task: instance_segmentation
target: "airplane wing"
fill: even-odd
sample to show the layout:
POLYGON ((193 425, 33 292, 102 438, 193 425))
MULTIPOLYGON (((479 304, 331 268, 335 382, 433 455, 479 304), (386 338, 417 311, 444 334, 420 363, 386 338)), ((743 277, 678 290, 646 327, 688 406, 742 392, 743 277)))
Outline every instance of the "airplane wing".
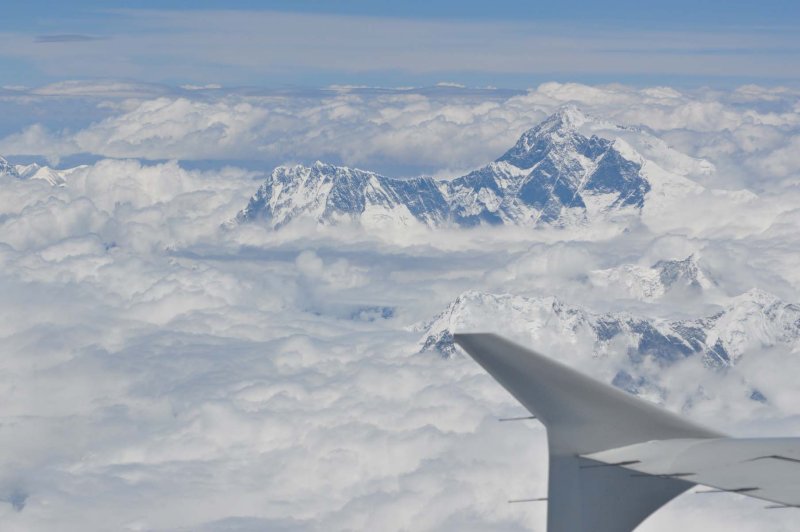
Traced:
POLYGON ((692 423, 656 406, 586 376, 560 363, 492 334, 455 334, 455 341, 546 426, 549 452, 548 532, 624 532, 633 530, 654 511, 676 496, 698 483, 775 502, 780 507, 800 505, 800 439, 790 438, 766 439, 735 439, 692 423))
POLYGON ((609 464, 623 461, 631 463, 625 467, 631 470, 659 477, 678 478, 724 491, 738 493, 777 503, 776 507, 800 507, 800 438, 722 438, 709 440, 694 439, 657 440, 590 454, 586 458, 609 464))

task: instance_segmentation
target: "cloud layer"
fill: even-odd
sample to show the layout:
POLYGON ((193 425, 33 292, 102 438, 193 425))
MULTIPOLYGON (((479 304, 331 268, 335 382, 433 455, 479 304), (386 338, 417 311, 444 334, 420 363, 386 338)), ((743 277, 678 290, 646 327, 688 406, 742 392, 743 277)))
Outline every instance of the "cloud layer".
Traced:
MULTIPOLYGON (((264 530, 537 530, 545 525, 544 507, 506 504, 507 499, 541 496, 546 488, 546 437, 538 424, 497 424, 496 417, 522 414, 520 406, 470 360, 417 352, 420 333, 413 326, 434 316, 465 290, 557 297, 598 310, 626 310, 661 317, 703 315, 753 287, 799 302, 798 161, 792 157, 798 131, 798 96, 789 90, 746 87, 725 93, 547 84, 515 97, 492 92, 336 90, 312 97, 216 93, 217 88, 151 93, 152 87, 69 85, 5 96, 44 112, 66 97, 102 104, 106 116, 69 130, 32 122, 0 143, 0 153, 58 157, 85 152, 104 157, 70 174, 64 187, 0 176, 0 402, 3 406, 0 467, 0 517, 10 530, 264 530), (276 233, 255 225, 225 226, 258 187, 260 173, 231 166, 200 169, 178 162, 144 162, 128 158, 203 160, 335 158, 361 166, 425 168, 443 175, 493 159, 546 113, 569 101, 610 122, 644 127, 650 144, 636 147, 674 170, 706 184, 757 191, 740 212, 730 195, 702 196, 673 223, 649 221, 624 233, 600 227, 589 233, 480 228, 472 231, 369 233, 355 227, 291 227, 276 233), (710 298, 684 294, 645 302, 589 282, 589 273, 633 264, 646 268, 663 259, 683 259, 694 253, 719 284, 710 298)), ((661 383, 694 419, 737 434, 800 434, 796 352, 767 349, 743 355, 733 380, 691 363, 664 374, 661 383), (768 404, 751 401, 740 393, 741 378, 766 393, 768 404)), ((687 494, 648 521, 642 530, 794 530, 793 515, 762 511, 760 502, 732 496, 700 501, 687 494)), ((581 348, 552 339, 550 352, 599 375, 610 375, 612 360, 588 360, 581 348)), ((634 137, 609 125, 616 136, 634 137)))
POLYGON ((448 175, 476 167, 496 158, 515 142, 517 137, 560 106, 571 103, 614 124, 647 128, 667 143, 654 140, 647 156, 670 160, 683 173, 701 173, 731 189, 743 183, 761 190, 763 179, 796 179, 796 145, 800 136, 797 91, 747 86, 728 92, 705 90, 683 92, 663 87, 636 89, 630 87, 548 83, 516 96, 493 90, 477 91, 448 87, 429 90, 383 90, 337 88, 313 94, 251 94, 215 89, 171 90, 165 87, 108 83, 73 83, 46 87, 5 97, 8 106, 36 105, 45 112, 41 122, 27 123, 0 141, 0 154, 45 155, 53 160, 77 154, 155 159, 261 161, 268 165, 291 161, 327 160, 395 174, 424 172, 448 175), (57 115, 65 99, 93 102, 107 115, 75 130, 48 127, 47 109, 57 115), (711 161, 719 172, 702 172, 702 168, 683 167, 675 151, 711 161))

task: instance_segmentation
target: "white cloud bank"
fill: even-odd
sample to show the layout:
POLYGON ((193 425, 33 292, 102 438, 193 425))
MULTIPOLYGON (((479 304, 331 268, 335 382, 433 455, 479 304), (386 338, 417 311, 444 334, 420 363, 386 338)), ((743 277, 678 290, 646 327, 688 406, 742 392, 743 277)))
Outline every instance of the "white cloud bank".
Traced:
MULTIPOLYGON (((422 530, 536 530, 544 527, 545 509, 536 505, 506 505, 506 499, 542 495, 546 476, 544 431, 535 424, 497 424, 496 416, 520 414, 521 408, 470 360, 415 353, 420 334, 408 326, 434 316, 465 289, 552 296, 600 310, 636 308, 637 312, 673 316, 705 310, 754 286, 799 302, 797 168, 789 149, 797 129, 797 95, 789 91, 749 87, 726 93, 547 84, 522 96, 486 100, 457 93, 450 95, 337 93, 320 100, 237 96, 103 98, 115 110, 110 117, 76 131, 29 130, 3 139, 0 152, 62 156, 78 152, 143 158, 241 158, 266 153, 287 158, 332 154, 365 167, 372 161, 422 161, 441 171, 479 164, 500 154, 520 132, 562 103, 575 102, 605 119, 649 126, 677 149, 709 159, 716 172, 653 143, 651 152, 700 180, 759 185, 756 206, 732 218, 724 196, 685 213, 666 235, 642 225, 622 234, 599 229, 591 234, 507 229, 408 234, 402 240, 349 228, 294 227, 274 234, 256 226, 221 229, 259 185, 252 172, 237 169, 189 170, 174 162, 156 164, 105 159, 71 173, 66 187, 53 187, 43 181, 0 177, 0 399, 1 408, 0 517, 8 530, 422 530), (661 259, 686 257, 694 252, 720 283, 713 299, 690 297, 644 302, 610 298, 609 291, 586 285, 587 272, 634 264, 647 267, 661 259)), ((687 416, 741 434, 800 434, 796 352, 769 350, 741 358, 735 382, 692 365, 677 368, 663 378, 677 398, 693 399, 687 416), (755 403, 737 392, 742 377, 770 398, 767 404, 755 403)), ((795 530, 795 517, 788 512, 764 512, 759 502, 728 495, 709 500, 686 495, 646 522, 642 530, 795 530)), ((603 360, 591 362, 604 375, 603 360)))
MULTIPOLYGON (((711 161, 721 171, 710 175, 729 188, 745 183, 761 188, 764 178, 796 178, 796 146, 800 133, 797 91, 747 86, 728 92, 701 90, 683 92, 663 87, 639 89, 616 85, 594 87, 577 84, 546 83, 523 94, 507 97, 501 92, 443 88, 430 91, 404 90, 334 89, 310 97, 299 94, 248 95, 216 90, 198 95, 187 92, 152 97, 153 87, 89 82, 82 97, 97 100, 110 116, 75 130, 56 130, 36 122, 0 140, 0 154, 44 155, 52 159, 83 153, 107 157, 196 160, 261 160, 268 164, 288 161, 321 159, 385 171, 402 168, 406 172, 425 171, 449 176, 495 159, 513 144, 518 135, 564 104, 576 104, 587 113, 607 119, 612 124, 647 127, 668 142, 651 146, 649 156, 673 157, 673 165, 681 166, 674 150, 711 161), (137 98, 127 92, 139 90, 137 98)), ((8 99, 29 105, 32 98, 42 109, 53 108, 79 93, 80 83, 45 87, 8 99)), ((679 173, 698 171, 690 167, 679 173)))

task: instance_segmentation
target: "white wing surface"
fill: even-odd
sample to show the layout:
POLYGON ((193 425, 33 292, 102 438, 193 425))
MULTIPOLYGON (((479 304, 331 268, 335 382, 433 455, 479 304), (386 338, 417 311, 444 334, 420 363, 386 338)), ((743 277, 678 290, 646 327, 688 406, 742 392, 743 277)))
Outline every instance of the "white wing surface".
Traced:
POLYGON ((739 493, 777 503, 781 506, 800 506, 800 438, 723 438, 711 440, 694 439, 657 440, 590 454, 585 457, 605 463, 633 462, 625 468, 651 475, 675 478, 676 473, 681 479, 727 491, 739 493))

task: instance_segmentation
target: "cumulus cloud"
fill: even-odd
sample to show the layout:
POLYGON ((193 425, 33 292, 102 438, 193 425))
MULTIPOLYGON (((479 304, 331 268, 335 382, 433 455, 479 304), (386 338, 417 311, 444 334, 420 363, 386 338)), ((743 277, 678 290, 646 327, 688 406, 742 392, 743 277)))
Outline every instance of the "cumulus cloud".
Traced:
MULTIPOLYGON (((8 528, 18 530, 156 529, 339 530, 351 529, 526 530, 544 527, 544 507, 505 504, 508 499, 541 496, 546 488, 546 439, 538 424, 498 424, 495 417, 525 414, 517 403, 468 358, 418 353, 416 323, 429 320, 467 289, 558 298, 601 311, 626 310, 656 316, 708 315, 730 298, 757 286, 790 301, 800 301, 796 252, 798 248, 797 165, 780 151, 793 143, 797 95, 787 89, 742 88, 728 93, 547 84, 521 95, 467 94, 449 86, 444 93, 334 91, 321 97, 220 94, 102 97, 108 116, 71 131, 37 125, 3 140, 0 152, 61 156, 83 152, 123 159, 101 159, 71 172, 64 187, 0 176, 0 300, 1 402, 0 516, 8 528), (504 151, 521 131, 563 103, 577 103, 606 122, 603 130, 628 139, 613 123, 643 124, 642 149, 679 176, 720 184, 760 183, 758 194, 691 188, 681 204, 645 216, 647 223, 566 231, 511 228, 370 233, 353 226, 319 227, 300 224, 275 233, 257 225, 225 226, 259 185, 260 173, 229 166, 198 170, 179 162, 144 162, 130 159, 338 158, 357 165, 413 163, 441 171, 480 164, 504 151), (688 257, 695 254, 720 285, 713 297, 685 296, 633 302, 591 282, 590 272, 688 257), (774 155, 774 166, 756 164, 774 155)), ((671 390, 668 405, 700 421, 742 434, 800 434, 794 376, 797 352, 755 348, 727 373, 700 371, 692 360, 662 373, 660 383, 671 390), (741 396, 742 383, 750 384, 768 397, 766 405, 741 396)), ((676 501, 643 525, 652 532, 686 528, 790 531, 795 527, 791 514, 758 511, 759 503, 731 496, 701 502, 689 495, 676 501)), ((610 379, 623 357, 592 360, 572 344, 569 361, 610 379)), ((545 347, 556 353, 566 349, 553 334, 545 347)))
POLYGON ((363 269, 352 267, 346 259, 340 258, 327 265, 314 251, 306 250, 297 256, 295 263, 299 271, 312 283, 319 282, 339 288, 352 288, 364 285, 366 282, 363 269))

